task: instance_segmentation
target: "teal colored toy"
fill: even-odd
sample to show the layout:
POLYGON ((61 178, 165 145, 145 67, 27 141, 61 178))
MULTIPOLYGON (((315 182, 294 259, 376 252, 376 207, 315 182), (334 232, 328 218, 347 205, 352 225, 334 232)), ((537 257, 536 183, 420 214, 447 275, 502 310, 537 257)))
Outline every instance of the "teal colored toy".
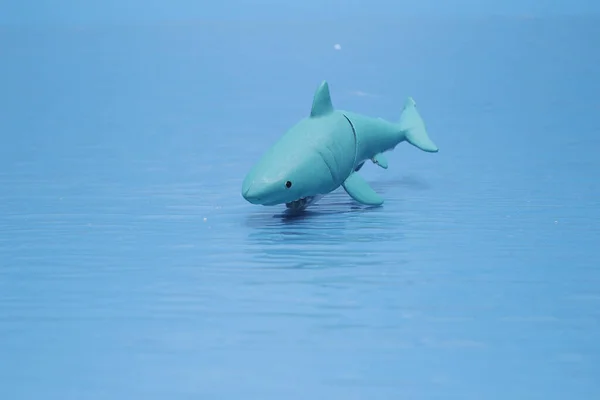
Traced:
POLYGON ((331 101, 328 83, 324 80, 315 93, 310 115, 297 123, 274 144, 251 169, 242 184, 242 195, 249 203, 268 206, 286 204, 287 208, 299 210, 305 208, 327 194, 342 186, 351 198, 364 205, 376 206, 383 204, 383 200, 358 173, 368 159, 383 168, 388 168, 388 163, 383 154, 405 141, 426 152, 437 152, 438 148, 430 139, 412 98, 408 98, 398 121, 394 123, 341 110, 335 110, 331 101))

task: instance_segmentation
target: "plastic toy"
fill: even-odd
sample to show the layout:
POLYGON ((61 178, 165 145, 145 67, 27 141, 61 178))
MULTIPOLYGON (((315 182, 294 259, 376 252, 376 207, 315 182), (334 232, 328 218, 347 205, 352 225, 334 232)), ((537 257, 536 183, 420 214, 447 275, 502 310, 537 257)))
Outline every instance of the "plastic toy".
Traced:
POLYGON ((252 204, 271 206, 285 203, 288 209, 301 210, 314 203, 324 195, 342 186, 350 197, 363 205, 376 206, 383 204, 383 200, 358 173, 367 159, 387 170, 388 164, 383 152, 392 150, 404 140, 425 152, 437 152, 438 148, 428 136, 424 123, 417 110, 414 100, 408 97, 398 122, 394 123, 380 118, 373 118, 346 111, 333 109, 328 83, 324 80, 315 93, 310 115, 300 121, 284 134, 260 159, 252 168, 243 181, 242 196, 252 204))

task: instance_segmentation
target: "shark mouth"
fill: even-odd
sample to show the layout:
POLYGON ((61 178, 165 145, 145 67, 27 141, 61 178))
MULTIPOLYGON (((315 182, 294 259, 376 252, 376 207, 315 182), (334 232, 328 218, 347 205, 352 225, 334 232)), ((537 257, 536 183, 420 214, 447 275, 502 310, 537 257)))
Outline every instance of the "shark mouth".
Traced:
POLYGON ((317 195, 313 196, 310 196, 304 197, 294 201, 286 203, 286 208, 293 210, 301 210, 305 209, 308 205, 313 204, 317 201, 323 196, 321 195, 317 195))

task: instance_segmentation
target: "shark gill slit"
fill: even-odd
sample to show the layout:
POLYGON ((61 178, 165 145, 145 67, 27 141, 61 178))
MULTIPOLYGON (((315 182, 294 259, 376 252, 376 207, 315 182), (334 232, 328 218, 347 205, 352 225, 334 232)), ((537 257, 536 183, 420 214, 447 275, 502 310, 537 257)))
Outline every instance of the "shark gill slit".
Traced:
MULTIPOLYGON (((329 172, 333 182, 334 181, 337 180, 336 179, 332 171, 331 165, 327 162, 327 158, 324 155, 322 150, 317 149, 317 151, 319 155, 327 167, 328 171, 329 172)), ((326 149, 330 150, 329 148, 326 149)))
MULTIPOLYGON (((352 167, 348 174, 349 176, 354 170, 354 165, 356 161, 358 154, 358 147, 356 131, 353 124, 350 120, 346 115, 342 113, 344 117, 349 124, 351 128, 354 141, 354 154, 352 167)), ((328 161, 328 158, 324 156, 324 151, 320 149, 316 149, 318 153, 327 167, 333 182, 337 182, 339 178, 338 174, 333 172, 339 169, 337 168, 334 170, 328 161)), ((338 161, 335 156, 335 153, 327 146, 326 148, 330 155, 336 165, 339 165, 338 161)))
POLYGON ((333 170, 331 167, 331 165, 327 164, 329 169, 330 169, 330 173, 335 181, 339 178, 339 174, 335 173, 339 171, 339 163, 336 157, 336 155, 334 151, 333 152, 330 146, 326 146, 326 148, 330 155, 333 163, 335 167, 333 170))

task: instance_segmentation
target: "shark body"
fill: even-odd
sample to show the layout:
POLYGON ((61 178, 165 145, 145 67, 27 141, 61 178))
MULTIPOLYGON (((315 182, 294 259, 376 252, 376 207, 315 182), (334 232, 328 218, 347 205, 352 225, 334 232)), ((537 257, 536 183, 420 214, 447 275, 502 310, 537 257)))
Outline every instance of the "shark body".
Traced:
POLYGON ((343 110, 336 110, 332 104, 328 83, 324 80, 316 91, 309 116, 302 119, 284 134, 272 147, 268 149, 246 175, 242 185, 242 196, 252 204, 270 206, 285 204, 287 208, 301 210, 314 203, 322 197, 342 186, 351 198, 364 205, 373 206, 381 205, 384 201, 358 173, 366 161, 370 160, 382 168, 388 168, 388 163, 383 153, 392 150, 399 144, 405 141, 426 152, 437 152, 438 148, 429 137, 422 119, 412 98, 407 99, 398 121, 392 122, 379 118, 374 118, 343 110))

